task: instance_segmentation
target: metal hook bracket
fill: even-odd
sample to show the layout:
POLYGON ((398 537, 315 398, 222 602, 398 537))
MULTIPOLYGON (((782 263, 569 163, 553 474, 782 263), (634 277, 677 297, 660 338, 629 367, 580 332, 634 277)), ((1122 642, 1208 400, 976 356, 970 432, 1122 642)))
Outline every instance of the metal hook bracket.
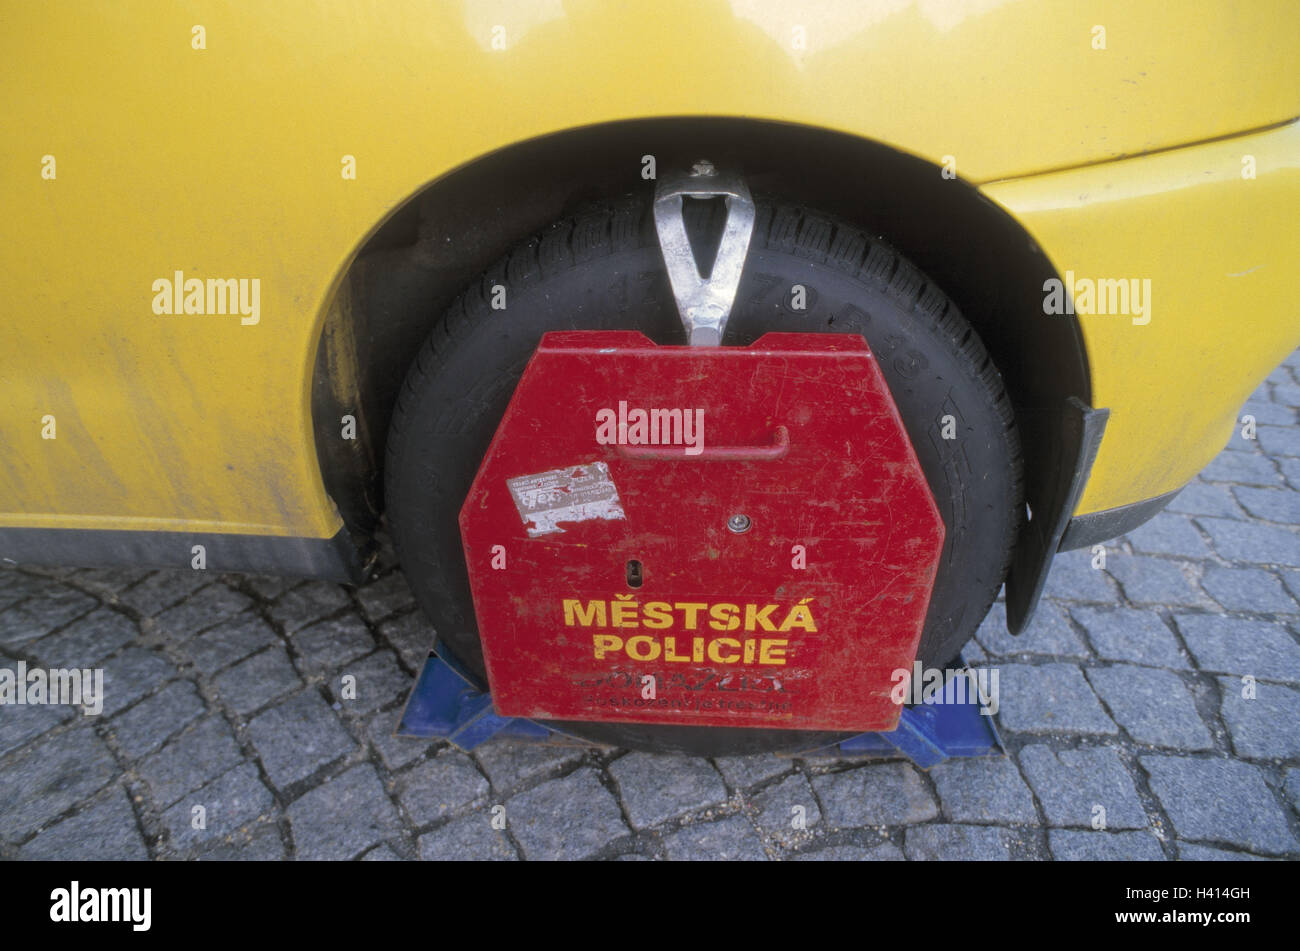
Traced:
POLYGON ((719 170, 706 160, 695 163, 690 172, 667 172, 658 180, 654 203, 654 216, 658 238, 679 313, 691 346, 719 346, 732 309, 747 255, 755 220, 755 207, 743 177, 737 172, 719 170), (718 251, 709 278, 704 278, 699 271, 683 217, 684 198, 719 198, 725 199, 727 217, 718 251))

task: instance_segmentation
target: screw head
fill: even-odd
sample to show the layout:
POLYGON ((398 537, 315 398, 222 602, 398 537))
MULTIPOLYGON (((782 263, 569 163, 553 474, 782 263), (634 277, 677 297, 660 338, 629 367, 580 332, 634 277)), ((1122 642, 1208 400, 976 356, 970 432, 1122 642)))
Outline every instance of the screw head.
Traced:
POLYGON ((738 513, 731 516, 727 522, 727 527, 732 533, 741 534, 749 531, 752 525, 751 519, 745 514, 738 513))

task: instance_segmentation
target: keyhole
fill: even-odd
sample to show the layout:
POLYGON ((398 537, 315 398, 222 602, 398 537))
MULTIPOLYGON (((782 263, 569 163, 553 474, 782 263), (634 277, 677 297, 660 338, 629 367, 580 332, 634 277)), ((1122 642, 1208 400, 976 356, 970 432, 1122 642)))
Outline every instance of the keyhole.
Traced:
POLYGON ((632 588, 637 588, 641 587, 643 582, 642 565, 640 561, 636 560, 628 560, 626 568, 626 578, 628 586, 632 588))

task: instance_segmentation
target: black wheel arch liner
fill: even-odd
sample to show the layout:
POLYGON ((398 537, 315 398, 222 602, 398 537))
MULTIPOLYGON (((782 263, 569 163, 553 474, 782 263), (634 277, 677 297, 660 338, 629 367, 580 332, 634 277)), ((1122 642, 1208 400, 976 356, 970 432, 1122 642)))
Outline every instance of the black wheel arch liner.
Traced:
POLYGON ((953 297, 1003 374, 1021 430, 1025 494, 1031 517, 1024 520, 1006 585, 1008 627, 1016 634, 1029 623, 1056 552, 1062 545, 1104 429, 1106 411, 1092 408, 1087 356, 1077 318, 1042 313, 1043 284, 1058 273, 1020 225, 969 183, 943 176, 940 167, 872 141, 824 129, 757 120, 694 117, 627 121, 580 128, 523 142, 478 158, 426 186, 397 207, 357 251, 324 322, 313 382, 313 410, 322 477, 354 539, 370 538, 383 511, 380 462, 396 392, 433 319, 457 293, 520 239, 539 231, 577 205, 654 186, 640 175, 649 154, 660 169, 704 157, 744 169, 752 191, 826 210, 881 236, 953 297), (346 413, 357 417, 357 439, 340 440, 338 420, 346 413))

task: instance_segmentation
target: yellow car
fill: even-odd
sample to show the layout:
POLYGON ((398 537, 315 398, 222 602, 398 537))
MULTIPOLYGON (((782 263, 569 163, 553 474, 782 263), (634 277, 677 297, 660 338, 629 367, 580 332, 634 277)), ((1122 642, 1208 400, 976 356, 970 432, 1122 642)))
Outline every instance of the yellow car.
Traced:
MULTIPOLYGON (((1099 544, 1148 520, 1222 448, 1246 396, 1300 341, 1292 290, 1300 239, 1300 7, 1292 0, 1096 0, 477 0, 156 4, 131 0, 117 4, 6 4, 0 41, 4 134, 0 157, 0 341, 0 558, 7 564, 131 565, 293 574, 357 582, 364 576, 383 517, 412 587, 450 650, 478 674, 485 670, 456 517, 526 362, 549 330, 638 330, 658 344, 746 345, 771 331, 862 334, 879 363, 944 522, 945 537, 917 658, 938 665, 956 658, 1005 582, 1010 628, 1026 625, 1056 551, 1099 544), (671 267, 682 248, 655 209, 670 199, 714 311, 694 309, 671 267)), ((792 505, 828 489, 812 475, 790 488, 792 505)))

